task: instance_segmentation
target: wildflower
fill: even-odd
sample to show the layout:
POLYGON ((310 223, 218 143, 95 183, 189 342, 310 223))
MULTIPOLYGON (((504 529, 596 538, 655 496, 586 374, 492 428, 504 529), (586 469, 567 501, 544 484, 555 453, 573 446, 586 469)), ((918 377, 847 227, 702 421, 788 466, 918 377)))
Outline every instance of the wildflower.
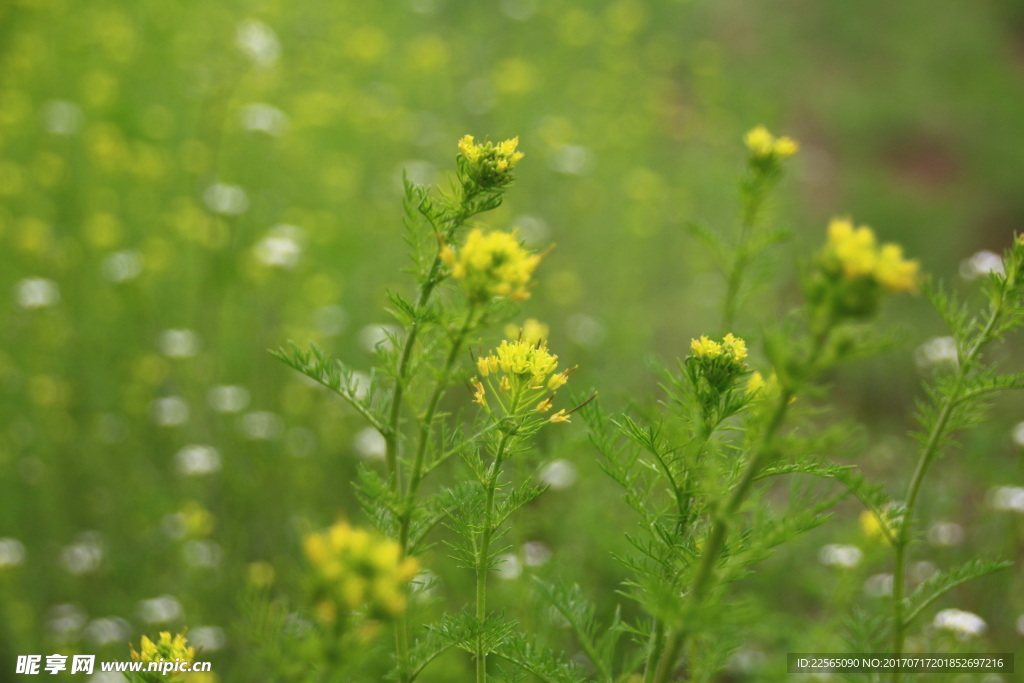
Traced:
MULTIPOLYGON (((130 645, 130 654, 133 661, 140 662, 194 662, 195 648, 189 645, 183 632, 173 636, 167 631, 160 633, 156 643, 143 634, 140 643, 140 651, 135 651, 134 646, 130 645)), ((144 676, 145 680, 161 681, 166 680, 163 676, 144 676)))
POLYGON ((446 245, 441 251, 441 257, 450 268, 454 277, 461 282, 471 302, 482 303, 494 297, 506 297, 514 301, 528 299, 531 276, 542 258, 541 254, 532 254, 523 248, 514 233, 495 232, 485 233, 476 227, 468 235, 465 243, 457 255, 446 245))
MULTIPOLYGON (((498 401, 503 412, 509 417, 524 416, 528 413, 519 413, 528 406, 535 406, 527 412, 536 414, 548 412, 553 406, 555 394, 543 395, 548 392, 553 392, 565 384, 575 367, 558 373, 558 356, 550 353, 544 341, 535 341, 522 338, 515 341, 504 340, 497 348, 477 360, 477 366, 483 381, 479 378, 474 378, 471 383, 475 390, 474 400, 486 409, 491 410, 486 398, 485 382, 493 390, 497 385, 497 391, 509 397, 498 401)), ((548 419, 553 422, 568 421, 568 414, 563 410, 548 419)))
POLYGON ((405 587, 419 569, 419 564, 414 558, 402 558, 401 548, 397 542, 374 535, 364 529, 354 529, 345 522, 339 522, 324 532, 308 534, 304 540, 304 550, 321 585, 323 595, 316 608, 318 615, 325 621, 334 621, 339 611, 351 611, 364 606, 372 618, 386 618, 396 616, 406 608, 405 587))
POLYGON ((735 378, 746 370, 745 360, 747 356, 746 342, 730 333, 719 342, 704 336, 690 341, 691 355, 687 360, 687 366, 693 374, 693 379, 703 378, 712 389, 712 393, 716 395, 728 389, 735 378))
POLYGON ((793 139, 784 136, 776 138, 763 126, 757 126, 745 135, 744 141, 755 160, 781 160, 795 155, 799 148, 798 144, 793 139))
POLYGON ((705 359, 709 360, 719 358, 722 354, 722 345, 712 340, 705 336, 701 336, 700 338, 691 340, 691 351, 694 356, 701 359, 705 359))
POLYGON ((510 183, 514 178, 512 171, 518 162, 523 158, 524 154, 518 150, 518 137, 495 144, 488 141, 479 144, 475 143, 473 135, 465 135, 458 143, 459 154, 464 163, 460 165, 470 179, 484 189, 500 188, 510 183))
POLYGON ((825 258, 832 268, 840 270, 846 279, 873 278, 882 288, 895 292, 913 291, 916 287, 919 267, 918 261, 904 259, 902 249, 899 245, 887 243, 879 247, 874 233, 869 226, 855 227, 850 218, 835 218, 828 225, 828 242, 825 249, 825 258))
POLYGON ((979 616, 973 613, 962 610, 952 608, 942 610, 936 614, 933 624, 936 628, 951 631, 961 640, 965 640, 973 636, 983 635, 987 627, 986 622, 979 616))

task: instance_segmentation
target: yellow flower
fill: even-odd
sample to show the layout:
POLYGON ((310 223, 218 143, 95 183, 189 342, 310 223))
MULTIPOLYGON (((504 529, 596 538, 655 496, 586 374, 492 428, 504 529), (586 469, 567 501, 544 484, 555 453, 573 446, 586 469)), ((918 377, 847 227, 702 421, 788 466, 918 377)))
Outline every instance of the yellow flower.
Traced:
POLYGON ((902 248, 895 244, 884 244, 880 252, 875 273, 876 278, 882 286, 891 291, 898 292, 912 291, 916 290, 918 280, 919 262, 915 260, 907 260, 903 258, 902 248))
POLYGON ((706 361, 712 361, 722 357, 734 365, 742 365, 748 354, 746 345, 744 340, 728 332, 720 343, 705 336, 691 340, 691 354, 698 359, 706 361))
MULTIPOLYGON (((553 392, 565 384, 575 367, 557 373, 558 356, 551 353, 543 340, 533 341, 522 336, 515 341, 504 340, 498 347, 477 361, 477 366, 490 388, 508 396, 497 400, 501 409, 508 416, 524 417, 528 412, 543 413, 553 408, 554 392, 544 398, 546 392, 553 392), (500 379, 491 376, 501 373, 500 379), (534 405, 532 411, 526 408, 534 405)), ((484 383, 474 377, 473 386, 477 388, 475 400, 486 409, 491 410, 485 396, 484 383)), ((567 421, 559 418, 554 422, 567 421)))
POLYGON ((475 227, 468 235, 465 243, 457 255, 449 248, 442 249, 440 256, 451 267, 453 277, 461 281, 469 299, 474 302, 480 303, 495 297, 506 297, 514 301, 528 298, 532 274, 542 258, 540 254, 532 254, 523 248, 514 234, 497 231, 486 233, 475 227))
POLYGON ((763 126, 757 126, 745 135, 744 142, 754 158, 759 159, 785 159, 791 157, 798 151, 799 147, 796 141, 786 136, 776 138, 763 126))
POLYGON ((566 413, 564 409, 560 410, 549 418, 549 421, 553 423, 570 422, 570 415, 566 413))
POLYGON ((499 188, 511 182, 514 178, 512 171, 517 164, 525 155, 518 150, 518 137, 501 142, 496 145, 488 141, 477 144, 472 135, 465 135, 458 142, 459 155, 467 162, 465 167, 469 177, 484 189, 499 188))
POLYGON ((722 354, 722 345, 710 339, 706 336, 701 336, 700 338, 691 340, 691 349, 692 355, 698 358, 710 360, 720 357, 722 354))
POLYGON ((834 218, 829 224, 826 254, 835 259, 846 278, 851 279, 870 277, 885 289, 896 292, 912 291, 916 289, 918 279, 919 265, 917 261, 904 259, 902 249, 899 245, 888 243, 878 246, 874 232, 867 226, 854 227, 853 222, 848 218, 834 218))
POLYGON ((749 150, 756 156, 767 156, 771 155, 774 145, 774 139, 770 132, 763 126, 757 126, 745 135, 744 141, 749 150))
POLYGON ((728 332, 723 339, 722 346, 725 353, 728 354, 733 362, 738 364, 743 362, 748 355, 745 341, 728 332))
POLYGON ((140 653, 130 644, 130 653, 133 661, 150 662, 182 660, 189 662, 193 661, 195 654, 194 648, 188 645, 183 632, 173 636, 168 632, 161 632, 156 643, 143 634, 140 644, 140 653))
POLYGON ((363 529, 354 529, 345 522, 339 522, 324 532, 307 534, 303 542, 304 550, 325 595, 317 606, 317 613, 324 621, 333 621, 338 609, 351 610, 366 605, 371 616, 378 618, 394 617, 405 609, 405 586, 415 575, 420 565, 414 558, 403 558, 398 542, 375 535, 363 529))
POLYGON ((483 385, 479 380, 474 378, 473 382, 474 394, 474 401, 484 407, 488 406, 487 405, 485 397, 485 389, 483 385))

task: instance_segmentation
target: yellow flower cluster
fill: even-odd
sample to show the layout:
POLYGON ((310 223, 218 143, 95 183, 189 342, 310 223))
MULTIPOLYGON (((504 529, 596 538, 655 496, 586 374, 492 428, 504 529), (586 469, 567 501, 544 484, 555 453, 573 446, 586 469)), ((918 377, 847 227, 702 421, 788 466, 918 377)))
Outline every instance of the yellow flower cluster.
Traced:
POLYGON ((542 258, 541 254, 532 254, 522 247, 515 232, 509 233, 497 231, 486 233, 475 227, 468 235, 464 244, 457 254, 447 245, 442 248, 441 257, 450 268, 454 277, 461 281, 470 301, 480 303, 495 297, 506 297, 514 301, 528 298, 530 281, 533 273, 542 258))
POLYGON ((140 643, 141 652, 136 651, 130 644, 130 652, 133 661, 150 662, 168 661, 173 662, 177 660, 184 662, 193 662, 195 654, 195 649, 189 645, 183 633, 172 636, 169 632, 161 632, 157 641, 155 643, 143 634, 140 643))
MULTIPOLYGON (((476 378, 472 381, 474 400, 486 409, 490 410, 486 383, 502 408, 509 415, 517 415, 530 406, 533 413, 545 413, 553 407, 553 393, 534 404, 543 393, 555 391, 564 385, 575 368, 557 372, 558 356, 550 353, 543 340, 533 340, 524 337, 512 342, 505 340, 491 353, 477 359, 477 368, 483 380, 476 378), (506 400, 501 400, 500 395, 508 395, 506 400)), ((552 422, 569 422, 569 416, 563 409, 548 418, 552 422)))
POLYGON ((763 126, 757 126, 745 135, 744 142, 754 157, 758 159, 785 159, 795 155, 799 148, 798 144, 791 138, 784 136, 776 138, 763 126))
POLYGON ((733 363, 739 365, 745 360, 748 354, 744 340, 730 333, 725 335, 722 342, 717 342, 705 336, 691 340, 691 352, 694 357, 703 360, 713 360, 723 357, 733 363))
POLYGON ((328 597, 318 605, 318 613, 324 621, 334 621, 338 607, 350 611, 365 605, 373 618, 395 617, 406 608, 405 586, 418 572, 419 564, 414 558, 403 558, 398 542, 375 535, 365 529, 354 529, 348 523, 341 521, 322 533, 309 533, 304 539, 304 551, 328 597))
POLYGON ((831 221, 828 227, 828 242, 825 254, 836 261, 847 279, 854 279, 865 277, 873 277, 883 288, 896 292, 915 291, 918 282, 919 264, 916 260, 904 260, 902 248, 898 245, 889 243, 878 246, 874 232, 867 226, 855 227, 849 218, 836 218, 831 221))
POLYGON ((517 137, 495 144, 488 141, 479 144, 475 143, 473 135, 465 135, 458 143, 459 154, 467 163, 467 169, 471 178, 485 189, 505 185, 513 180, 512 170, 523 157, 523 153, 517 150, 519 141, 517 137))

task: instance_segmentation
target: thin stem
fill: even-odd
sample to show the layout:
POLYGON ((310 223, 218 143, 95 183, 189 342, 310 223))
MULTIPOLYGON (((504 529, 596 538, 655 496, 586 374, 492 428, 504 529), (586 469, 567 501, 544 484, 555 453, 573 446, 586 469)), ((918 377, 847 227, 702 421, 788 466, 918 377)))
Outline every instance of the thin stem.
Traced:
MULTIPOLYGON (((484 519, 484 529, 477 555, 476 570, 476 598, 475 613, 478 624, 481 629, 486 617, 486 606, 487 576, 489 568, 489 554, 493 531, 492 522, 494 500, 500 468, 511 433, 506 430, 500 441, 486 483, 486 501, 484 519)), ((475 655, 476 659, 476 683, 486 683, 486 663, 487 653, 484 646, 484 638, 482 634, 477 639, 475 655)))
MULTIPOLYGON (((463 324, 452 340, 452 344, 434 388, 421 417, 417 447, 413 463, 407 495, 407 507, 411 505, 422 480, 424 459, 437 407, 448 385, 448 380, 466 337, 472 328, 475 306, 471 305, 468 310, 463 324)), ((401 542, 402 548, 406 550, 409 521, 408 509, 403 520, 401 542)))
MULTIPOLYGON (((793 393, 783 390, 764 435, 762 445, 748 463, 739 483, 732 491, 726 504, 714 523, 687 598, 686 612, 688 618, 694 609, 700 605, 713 583, 714 570, 725 544, 729 521, 739 510, 759 472, 774 450, 774 436, 783 422, 793 393)), ((657 683, 667 683, 690 632, 685 625, 672 633, 662 654, 653 681, 657 683)))
MULTIPOLYGON (((953 388, 945 398, 919 459, 907 491, 904 513, 894 543, 894 568, 892 602, 893 636, 893 655, 899 657, 903 650, 907 621, 904 616, 905 573, 910 529, 913 523, 913 515, 924 478, 935 457, 941 450, 941 445, 951 416, 960 399, 965 387, 965 381, 982 349, 991 339, 1002 312, 1002 307, 1006 297, 1005 282, 1000 297, 992 307, 985 326, 960 364, 958 375, 953 388)), ((902 672, 897 669, 892 672, 892 683, 900 683, 902 672)))
POLYGON ((664 623, 659 619, 655 618, 652 630, 651 639, 649 646, 648 655, 643 677, 642 683, 653 683, 657 664, 661 656, 664 639, 664 623))
POLYGON ((750 256, 748 249, 751 234, 756 226, 763 204, 774 183, 771 178, 760 175, 750 177, 749 186, 745 191, 743 212, 733 265, 727 276, 727 289, 725 297, 722 327, 724 333, 730 332, 737 312, 739 292, 750 256))

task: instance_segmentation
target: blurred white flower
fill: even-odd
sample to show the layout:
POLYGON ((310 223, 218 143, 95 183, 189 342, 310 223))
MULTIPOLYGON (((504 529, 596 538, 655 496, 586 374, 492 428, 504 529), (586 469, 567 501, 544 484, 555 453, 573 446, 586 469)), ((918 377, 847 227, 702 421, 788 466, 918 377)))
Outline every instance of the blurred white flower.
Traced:
POLYGON ((479 115, 485 114, 493 109, 498 100, 497 92, 493 83, 488 78, 478 78, 467 83, 462 90, 462 101, 465 108, 470 114, 479 115))
POLYGON ((931 578, 937 573, 938 569, 933 563, 926 561, 919 561, 910 566, 910 576, 913 581, 919 583, 923 582, 931 578))
POLYGON ((590 171, 593 165, 593 154, 587 147, 576 145, 562 145, 555 149, 549 158, 548 163, 550 167, 557 172, 572 175, 585 175, 590 171))
POLYGON ((200 340, 196 333, 187 329, 169 329, 162 332, 159 337, 158 345, 162 353, 169 358, 180 359, 192 357, 198 353, 200 348, 200 340))
POLYGON ((952 522, 936 522, 929 528, 927 537, 930 544, 936 547, 950 547, 958 545, 963 541, 964 531, 960 525, 952 522))
POLYGON ((175 456, 175 465, 178 472, 184 476, 205 476, 221 470, 221 461, 219 452, 214 447, 206 445, 189 445, 182 448, 175 456))
POLYGON ((289 120, 286 114, 280 110, 270 105, 262 103, 251 103, 241 109, 241 126, 246 130, 265 133, 274 136, 279 136, 284 133, 287 127, 289 120))
POLYGON ((188 630, 188 638, 189 644, 194 645, 197 649, 201 647, 204 653, 216 651, 221 649, 226 645, 227 641, 226 634, 222 628, 215 626, 201 626, 188 630))
POLYGON ((0 570, 6 567, 13 567, 21 565, 24 561, 25 555, 25 550, 23 544, 15 538, 0 538, 0 570))
POLYGON ((958 354, 955 340, 951 337, 938 337, 930 339, 915 350, 915 360, 919 368, 923 370, 944 364, 956 365, 958 361, 958 354))
POLYGON ((83 118, 81 107, 73 102, 61 100, 53 100, 44 104, 41 110, 42 127, 49 133, 57 135, 70 135, 74 133, 80 128, 83 118))
POLYGON ((204 202, 209 210, 215 213, 225 215, 238 215, 243 213, 248 209, 249 201, 245 192, 240 186, 223 183, 214 183, 207 188, 203 195, 204 202))
POLYGON ((267 24, 255 19, 246 19, 239 23, 236 33, 236 42, 242 50, 257 66, 266 67, 273 65, 278 59, 280 55, 280 44, 276 34, 267 24))
POLYGON ((987 627, 985 621, 979 616, 973 613, 953 608, 942 610, 936 614, 933 624, 936 628, 954 632, 959 640, 964 640, 973 636, 983 635, 987 627))
POLYGON ((429 570, 424 569, 417 573, 410 583, 410 591, 418 601, 423 601, 432 597, 440 578, 434 573, 429 570))
POLYGON ((123 674, 115 672, 99 672, 89 678, 87 683, 128 683, 128 681, 123 674))
POLYGON ((528 246, 538 246, 544 244, 549 236, 550 230, 545 220, 539 216, 531 215, 521 215, 512 220, 512 224, 518 231, 519 236, 528 246))
POLYGON ((238 385, 215 385, 208 391, 207 400, 209 404, 215 411, 223 413, 239 413, 248 406, 251 396, 245 387, 238 385))
POLYGON ((116 617, 107 617, 93 620, 84 628, 84 635, 95 647, 101 647, 113 643, 124 643, 130 638, 131 628, 126 620, 116 617))
POLYGON ((886 597, 892 595, 894 579, 893 575, 884 573, 871 576, 865 582, 863 586, 863 590, 866 596, 874 598, 886 597))
POLYGON ((1024 636, 1024 613, 1017 619, 1016 626, 1017 630, 1020 635, 1024 636))
POLYGON ((545 544, 539 541, 531 541, 523 544, 522 549, 522 553, 525 565, 533 567, 541 566, 547 563, 551 558, 553 554, 551 549, 545 544))
POLYGON ((293 225, 279 224, 270 229, 266 235, 254 246, 254 254, 259 261, 267 266, 288 269, 292 269, 297 265, 303 249, 301 244, 302 236, 302 230, 293 225))
POLYGON ((153 400, 150 405, 150 411, 154 422, 159 426, 169 427, 181 425, 188 421, 190 413, 189 406, 181 397, 174 396, 170 396, 153 400))
POLYGON ((60 301, 60 293, 58 285, 54 281, 44 278, 33 277, 19 280, 15 286, 15 300, 20 307, 26 309, 38 309, 52 306, 60 301))
POLYGON ((990 490, 987 495, 987 500, 990 507, 995 510, 1000 511, 1008 511, 1024 513, 1024 487, 1000 486, 990 490))
POLYGON ((290 455, 297 457, 305 457, 311 455, 316 449, 318 440, 315 433, 307 428, 299 427, 293 427, 286 432, 285 441, 285 448, 290 455))
POLYGON ((136 249, 127 249, 109 254, 101 263, 101 270, 105 278, 115 284, 129 281, 134 279, 142 272, 143 266, 142 256, 136 249))
POLYGON ((150 599, 141 601, 137 604, 137 612, 142 621, 150 624, 167 623, 180 619, 183 615, 183 610, 177 599, 169 595, 165 595, 150 599))
POLYGON ((64 640, 69 636, 81 630, 88 620, 87 615, 83 608, 76 604, 68 603, 51 607, 48 611, 46 627, 49 631, 64 640))
POLYGON ((427 161, 414 159, 401 162, 396 169, 395 175, 396 187, 401 189, 405 186, 402 181, 404 177, 417 186, 429 186, 435 183, 437 175, 437 169, 435 165, 427 161))
POLYGON ((969 281, 993 272, 1001 275, 1005 275, 1005 269, 1002 258, 1000 255, 988 250, 983 250, 976 253, 972 256, 962 261, 959 268, 960 276, 969 281))
POLYGON ((68 572, 77 575, 82 575, 95 572, 99 568, 104 556, 104 551, 102 537, 99 532, 92 531, 79 534, 76 542, 64 547, 60 554, 60 561, 68 572))
POLYGON ((249 412, 240 419, 240 431, 245 438, 252 440, 275 440, 282 435, 284 428, 282 419, 273 412, 265 411, 249 412))
POLYGON ((831 566, 841 568, 852 568, 857 566, 861 562, 863 555, 862 551, 857 547, 852 545, 830 544, 822 547, 819 553, 819 561, 826 566, 831 566))
POLYGON ((563 459, 558 459, 549 463, 542 468, 539 474, 540 481, 545 484, 553 490, 563 490, 569 488, 575 483, 577 476, 576 468, 570 461, 563 459))
POLYGON ((326 336, 336 336, 344 332, 347 325, 348 315, 342 307, 335 305, 330 305, 316 309, 312 315, 313 323, 320 333, 326 336))
POLYGON ((568 319, 566 326, 566 331, 569 337, 575 342, 583 346, 597 346, 603 341, 606 335, 606 329, 604 325, 593 317, 580 313, 572 316, 568 319))
POLYGON ((166 514, 161 520, 161 528, 168 537, 173 540, 180 540, 184 538, 187 532, 187 521, 184 515, 180 512, 172 512, 166 514))
POLYGON ((393 336, 400 334, 402 331, 398 326, 387 324, 371 324, 363 327, 358 334, 358 340, 361 347, 367 352, 376 353, 378 346, 386 350, 392 348, 392 344, 389 334, 393 336))
POLYGON ((186 542, 182 549, 183 556, 185 563, 192 567, 201 568, 215 568, 219 565, 222 555, 222 550, 218 544, 209 540, 193 540, 186 542))
POLYGON ((522 575, 523 567, 517 555, 509 553, 499 555, 496 559, 495 571, 498 578, 504 580, 513 580, 518 578, 522 575))
POLYGON ((375 427, 366 427, 355 434, 353 445, 358 456, 366 460, 376 460, 383 461, 386 455, 386 442, 382 434, 375 427))
POLYGON ((1012 431, 1012 437, 1014 442, 1017 446, 1024 447, 1024 422, 1020 422, 1022 423, 1017 424, 1012 431))
POLYGON ((537 8, 538 4, 538 0, 501 0, 500 5, 502 12, 510 18, 519 21, 524 21, 533 15, 537 8))

